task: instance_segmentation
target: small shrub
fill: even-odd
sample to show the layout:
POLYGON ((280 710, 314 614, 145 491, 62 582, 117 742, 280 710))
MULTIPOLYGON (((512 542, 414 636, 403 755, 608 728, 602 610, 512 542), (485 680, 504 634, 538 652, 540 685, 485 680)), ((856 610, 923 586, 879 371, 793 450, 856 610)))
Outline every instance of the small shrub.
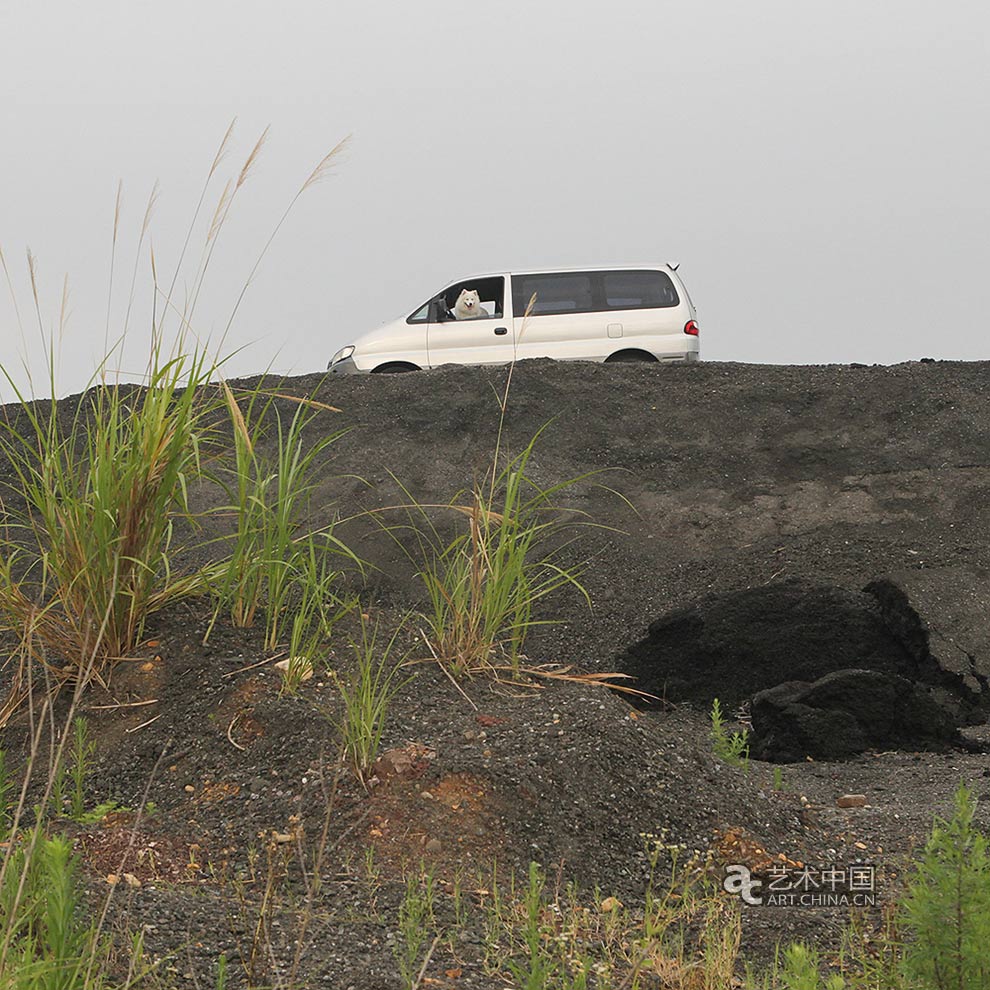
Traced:
POLYGON ((523 894, 522 904, 524 912, 519 932, 524 950, 518 958, 507 959, 507 966, 520 990, 544 990, 558 971, 559 962, 554 951, 554 943, 543 921, 545 877, 536 862, 532 862, 529 869, 528 882, 523 894))
POLYGON ((821 957, 817 951, 801 943, 793 943, 784 950, 782 962, 774 984, 786 990, 841 990, 846 985, 844 980, 838 973, 823 977, 821 973, 821 957))
POLYGON ((85 811, 85 793, 84 789, 85 779, 90 769, 96 749, 96 743, 89 738, 87 720, 80 716, 73 719, 73 733, 72 762, 70 771, 72 780, 72 789, 70 795, 70 816, 77 821, 83 818, 85 811))
POLYGON ((748 770, 749 755, 748 732, 730 732, 726 727, 725 720, 719 699, 714 698, 710 714, 711 727, 710 732, 714 754, 720 759, 727 763, 748 770))
POLYGON ((990 940, 990 856, 987 839, 973 824, 977 802, 972 791, 961 785, 954 795, 955 811, 950 821, 936 821, 921 857, 907 883, 906 892, 900 904, 901 919, 909 936, 905 948, 904 967, 907 975, 924 987, 939 990, 979 990, 990 987, 990 957, 986 951, 990 940))
MULTIPOLYGON (((0 984, 13 990, 95 990, 106 985, 105 978, 109 941, 101 938, 97 930, 85 924, 78 886, 78 862, 68 840, 59 837, 45 838, 34 832, 18 842, 5 863, 0 882, 0 984)), ((140 945, 135 947, 135 964, 139 960, 140 945)))

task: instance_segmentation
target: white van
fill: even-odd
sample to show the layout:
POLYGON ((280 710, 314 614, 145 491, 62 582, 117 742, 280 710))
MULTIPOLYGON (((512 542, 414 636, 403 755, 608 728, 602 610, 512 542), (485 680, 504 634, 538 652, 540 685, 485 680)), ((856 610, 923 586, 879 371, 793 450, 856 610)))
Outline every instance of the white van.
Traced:
POLYGON ((699 332, 694 306, 673 265, 613 268, 562 269, 481 275, 453 282, 408 315, 365 334, 335 354, 327 368, 335 374, 400 372, 432 368, 447 364, 479 365, 503 363, 542 356, 560 360, 667 362, 697 361, 699 357, 699 332), (462 290, 477 291, 481 305, 477 318, 457 318, 454 310, 462 290))

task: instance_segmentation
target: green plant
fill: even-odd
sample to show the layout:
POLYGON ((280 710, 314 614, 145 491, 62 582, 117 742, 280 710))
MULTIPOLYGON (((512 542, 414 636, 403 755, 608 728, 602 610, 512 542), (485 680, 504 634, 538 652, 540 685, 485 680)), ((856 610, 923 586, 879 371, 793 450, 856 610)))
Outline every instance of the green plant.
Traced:
POLYGON ((486 976, 493 976, 501 972, 503 965, 503 939, 505 934, 506 920, 498 873, 498 865, 496 861, 492 866, 491 877, 487 884, 488 890, 482 895, 483 919, 483 940, 484 948, 483 967, 486 976))
POLYGON ((922 987, 940 990, 975 990, 990 987, 990 960, 986 948, 990 941, 990 856, 987 839, 973 824, 977 802, 974 793, 962 784, 954 794, 955 811, 950 821, 936 820, 922 855, 907 882, 905 895, 901 901, 901 918, 908 936, 905 947, 904 968, 907 975, 922 987))
POLYGON ((0 985, 17 990, 91 990, 107 985, 103 974, 110 947, 109 941, 100 937, 96 929, 84 923, 78 884, 78 863, 69 841, 59 837, 45 838, 36 830, 17 842, 6 863, 0 882, 0 985))
POLYGON ((838 974, 823 976, 821 970, 821 955, 814 949, 799 942, 788 945, 775 964, 770 980, 772 986, 786 990, 841 990, 846 984, 842 976, 838 974))
POLYGON ((6 752, 0 748, 0 834, 7 835, 11 822, 11 796, 15 788, 15 783, 11 777, 6 762, 6 752))
POLYGON ((396 958, 403 987, 407 990, 414 990, 420 983, 434 949, 439 939, 439 932, 435 935, 432 945, 424 952, 431 934, 435 932, 437 925, 434 911, 435 897, 434 876, 432 870, 418 875, 407 875, 403 900, 399 904, 398 919, 399 936, 393 950, 396 958))
POLYGON ((18 391, 15 412, 0 421, 0 453, 10 462, 15 480, 7 485, 27 503, 22 511, 7 510, 7 526, 0 537, 0 616, 8 626, 26 631, 32 659, 43 663, 56 680, 97 678, 105 664, 130 652, 140 636, 147 616, 166 603, 201 588, 198 575, 175 575, 170 557, 174 518, 187 512, 186 483, 199 471, 199 445, 204 412, 210 401, 201 390, 214 368, 201 353, 167 358, 157 346, 152 353, 146 388, 103 384, 83 395, 68 411, 57 400, 45 405, 31 403, 18 391))
POLYGON ((717 757, 727 763, 748 770, 749 754, 748 734, 744 731, 738 732, 731 732, 727 729, 719 698, 714 698, 710 714, 710 736, 714 752, 717 757))
POLYGON ((297 562, 298 601, 291 622, 289 637, 289 658, 283 681, 282 690, 288 693, 295 693, 303 681, 311 676, 317 660, 330 636, 332 628, 341 616, 355 607, 355 600, 340 598, 335 587, 340 574, 329 567, 327 554, 317 547, 316 537, 310 536, 303 541, 302 551, 297 562))
POLYGON ((507 960, 507 966, 521 990, 545 990, 558 970, 559 964, 552 951, 543 919, 544 910, 543 895, 546 879, 537 863, 531 862, 528 875, 528 882, 523 895, 524 915, 520 933, 524 950, 521 958, 511 958, 507 960))
POLYGON ((314 533, 302 532, 309 498, 314 486, 313 473, 321 455, 347 431, 338 430, 307 441, 302 434, 318 415, 333 408, 311 398, 300 401, 287 427, 275 402, 277 396, 259 389, 249 393, 245 414, 232 391, 225 383, 222 388, 234 428, 233 503, 220 511, 234 513, 236 521, 230 554, 213 589, 215 604, 214 622, 221 610, 227 610, 235 626, 252 626, 260 608, 265 618, 267 648, 274 650, 280 639, 284 617, 289 606, 302 604, 305 615, 292 631, 297 641, 328 625, 327 603, 335 603, 334 589, 341 573, 330 565, 331 560, 345 558, 360 567, 360 561, 334 534, 333 523, 314 533), (275 420, 276 450, 272 457, 258 453, 264 439, 269 415, 275 420))
POLYGON ((555 496, 582 479, 576 478, 543 489, 528 471, 541 430, 518 455, 503 462, 499 443, 487 478, 442 507, 466 521, 466 529, 452 538, 444 536, 430 517, 430 510, 439 507, 419 505, 411 497, 410 527, 415 535, 416 550, 410 552, 426 591, 429 606, 425 616, 428 642, 436 657, 461 676, 490 670, 507 660, 517 676, 522 647, 529 632, 543 621, 534 619, 533 609, 540 600, 558 589, 569 585, 591 603, 579 579, 579 570, 560 564, 560 553, 567 542, 561 538, 564 524, 552 505, 555 496))
POLYGON ((779 765, 775 765, 773 769, 773 789, 777 791, 784 791, 784 786, 783 773, 782 769, 779 765))
POLYGON ((87 720, 79 715, 72 721, 74 730, 71 767, 72 789, 70 796, 70 814, 73 819, 80 820, 85 813, 85 797, 84 786, 85 778, 89 771, 96 748, 95 742, 89 738, 87 720))
POLYGON ((362 617, 360 641, 351 643, 356 662, 356 669, 350 677, 342 677, 334 671, 330 674, 336 681, 344 705, 341 717, 330 716, 339 732, 344 758, 360 781, 366 782, 368 772, 377 758, 390 702, 396 693, 410 678, 400 679, 401 661, 392 661, 392 652, 401 629, 397 628, 383 648, 378 647, 378 625, 370 628, 362 617))

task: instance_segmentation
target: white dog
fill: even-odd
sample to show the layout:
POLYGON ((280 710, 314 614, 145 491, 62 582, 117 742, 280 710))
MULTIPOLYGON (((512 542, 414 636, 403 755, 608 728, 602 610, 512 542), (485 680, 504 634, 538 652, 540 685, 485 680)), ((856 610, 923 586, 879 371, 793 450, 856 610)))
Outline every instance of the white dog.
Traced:
POLYGON ((456 320, 472 319, 488 315, 481 306, 479 294, 476 289, 462 289, 453 308, 454 315, 456 320))

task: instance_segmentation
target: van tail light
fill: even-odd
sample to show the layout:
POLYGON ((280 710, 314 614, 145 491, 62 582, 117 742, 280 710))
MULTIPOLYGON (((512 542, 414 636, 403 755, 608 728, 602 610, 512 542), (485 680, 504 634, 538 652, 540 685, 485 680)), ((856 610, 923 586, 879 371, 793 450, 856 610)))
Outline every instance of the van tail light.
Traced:
POLYGON ((684 327, 684 333, 689 335, 698 336, 699 334, 699 326, 695 320, 689 320, 684 327))

